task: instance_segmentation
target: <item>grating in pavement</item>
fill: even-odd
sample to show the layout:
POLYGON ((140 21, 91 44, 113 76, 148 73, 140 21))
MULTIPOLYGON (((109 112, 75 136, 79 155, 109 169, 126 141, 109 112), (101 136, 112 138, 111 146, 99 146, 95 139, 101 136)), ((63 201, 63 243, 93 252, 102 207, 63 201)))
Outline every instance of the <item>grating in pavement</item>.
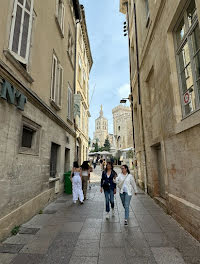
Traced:
POLYGON ((17 244, 1 244, 0 247, 0 253, 9 253, 14 254, 19 252, 24 246, 25 245, 17 244))
POLYGON ((21 227, 19 233, 20 234, 29 234, 34 235, 41 229, 39 228, 31 228, 21 227))

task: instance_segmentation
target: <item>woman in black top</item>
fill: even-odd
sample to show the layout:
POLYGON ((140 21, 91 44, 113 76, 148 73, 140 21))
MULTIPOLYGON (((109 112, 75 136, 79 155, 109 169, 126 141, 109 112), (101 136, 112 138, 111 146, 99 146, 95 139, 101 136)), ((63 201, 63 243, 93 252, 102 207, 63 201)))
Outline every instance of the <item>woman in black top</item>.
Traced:
POLYGON ((114 195, 116 192, 116 183, 113 182, 113 179, 115 179, 117 175, 113 168, 113 166, 111 162, 107 162, 106 168, 102 173, 101 184, 101 188, 100 190, 102 194, 103 190, 104 190, 106 205, 106 210, 107 214, 106 215, 106 219, 109 219, 110 205, 111 203, 112 213, 113 217, 114 215, 114 195))

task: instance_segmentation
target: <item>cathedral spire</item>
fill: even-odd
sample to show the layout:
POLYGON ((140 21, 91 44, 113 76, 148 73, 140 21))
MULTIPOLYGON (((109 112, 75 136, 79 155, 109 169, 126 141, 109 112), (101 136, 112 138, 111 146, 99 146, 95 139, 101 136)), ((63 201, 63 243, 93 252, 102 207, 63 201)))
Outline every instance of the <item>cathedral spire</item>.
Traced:
POLYGON ((101 104, 100 117, 103 117, 103 108, 101 104))

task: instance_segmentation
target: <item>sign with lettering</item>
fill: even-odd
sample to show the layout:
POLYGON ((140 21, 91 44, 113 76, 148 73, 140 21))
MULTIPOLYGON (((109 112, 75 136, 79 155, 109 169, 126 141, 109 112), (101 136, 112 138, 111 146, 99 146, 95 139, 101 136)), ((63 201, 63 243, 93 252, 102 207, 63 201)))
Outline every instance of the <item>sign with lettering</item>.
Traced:
POLYGON ((7 102, 14 105, 20 110, 24 111, 24 107, 27 101, 27 97, 25 96, 20 92, 12 85, 6 80, 2 79, 1 83, 0 84, 0 98, 1 98, 8 101, 7 102))

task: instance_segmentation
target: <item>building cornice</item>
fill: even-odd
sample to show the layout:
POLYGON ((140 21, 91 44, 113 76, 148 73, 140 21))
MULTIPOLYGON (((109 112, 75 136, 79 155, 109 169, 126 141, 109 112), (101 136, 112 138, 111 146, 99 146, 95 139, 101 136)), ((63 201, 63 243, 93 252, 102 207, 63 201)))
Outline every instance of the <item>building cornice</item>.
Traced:
POLYGON ((30 89, 24 85, 12 71, 1 59, 0 61, 0 69, 3 75, 5 75, 1 77, 9 78, 8 79, 21 90, 32 104, 45 114, 52 120, 54 121, 60 126, 64 129, 70 134, 75 137, 76 135, 75 131, 71 128, 70 128, 66 122, 65 122, 55 113, 53 111, 39 96, 30 89))
POLYGON ((126 7, 126 3, 128 3, 128 0, 120 0, 120 12, 124 14, 126 14, 127 10, 126 7))
POLYGON ((72 0, 75 14, 75 18, 78 20, 82 19, 81 18, 81 14, 80 9, 79 0, 72 0))
POLYGON ((80 5, 81 15, 81 27, 83 35, 84 42, 86 47, 86 51, 87 53, 90 66, 90 71, 91 69, 93 64, 93 60, 91 51, 89 38, 88 34, 86 21, 85 14, 84 6, 82 5, 80 5))

